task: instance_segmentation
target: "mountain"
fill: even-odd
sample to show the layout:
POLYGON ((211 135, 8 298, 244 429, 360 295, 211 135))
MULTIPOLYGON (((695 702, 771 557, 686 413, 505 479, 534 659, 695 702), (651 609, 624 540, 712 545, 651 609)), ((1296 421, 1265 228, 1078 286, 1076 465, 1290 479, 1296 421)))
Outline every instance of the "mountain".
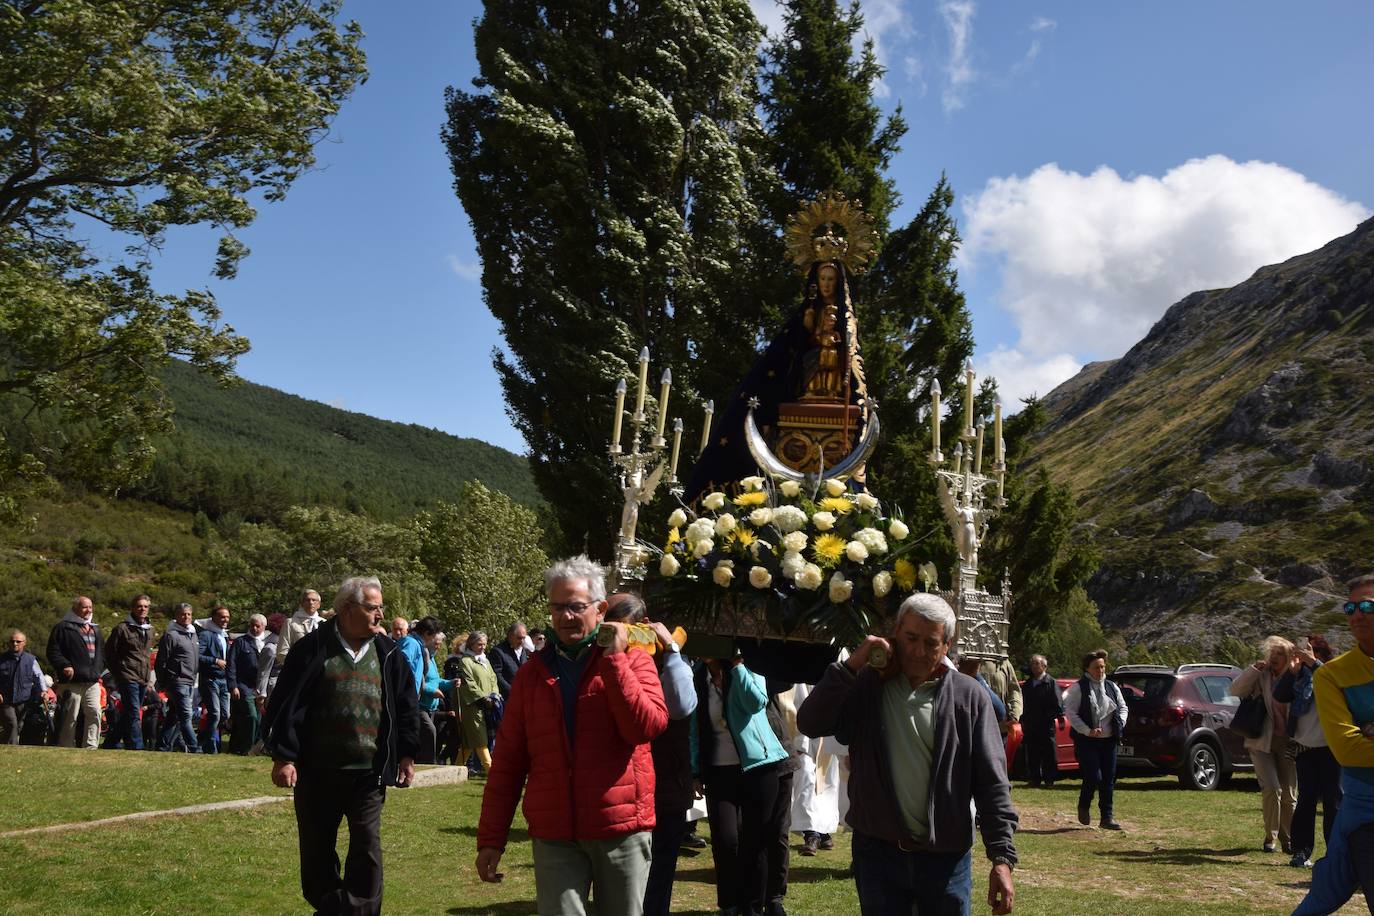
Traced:
POLYGON ((1083 537, 1095 537, 1104 561, 1088 587, 1104 625, 1122 632, 1134 643, 1187 646, 1203 655, 1226 636, 1252 640, 1272 632, 1293 636, 1314 631, 1345 635, 1344 615, 1335 607, 1345 580, 1374 566, 1374 219, 1318 250, 1265 268, 1231 289, 1195 292, 1172 306, 1141 342, 1118 360, 1092 364, 1044 398, 1048 421, 1032 445, 1031 458, 1078 495, 1083 537))
POLYGON ((476 479, 530 506, 541 503, 526 458, 476 439, 457 437, 417 425, 392 422, 335 408, 246 381, 224 389, 183 363, 174 363, 163 377, 175 410, 175 431, 157 443, 158 456, 151 474, 128 494, 174 508, 202 511, 217 519, 229 512, 248 520, 270 519, 292 504, 329 504, 387 519, 404 518, 440 499, 455 499, 464 481, 476 479))

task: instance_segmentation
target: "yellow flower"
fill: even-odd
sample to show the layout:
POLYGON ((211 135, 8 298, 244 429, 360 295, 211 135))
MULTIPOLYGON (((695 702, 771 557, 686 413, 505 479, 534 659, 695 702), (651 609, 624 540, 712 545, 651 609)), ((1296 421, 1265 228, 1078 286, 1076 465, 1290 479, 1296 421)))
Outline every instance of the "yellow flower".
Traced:
POLYGON ((671 550, 673 544, 681 542, 682 538, 678 527, 671 527, 669 533, 665 550, 671 550))
POLYGON ((756 507, 764 505, 767 501, 767 493, 762 491, 754 491, 740 494, 732 499, 735 505, 741 507, 756 507))
POLYGON ((823 510, 832 512, 833 514, 840 515, 850 512, 854 509, 854 504, 846 498, 842 497, 826 497, 819 501, 818 506, 823 510))
POLYGON ((731 537, 732 543, 744 549, 748 549, 758 538, 753 532, 743 527, 736 528, 731 537))
POLYGON ((916 567, 910 562, 904 559, 898 559, 894 565, 893 576, 897 584, 904 589, 913 589, 916 583, 917 573, 916 567))
POLYGON ((830 534, 821 534, 814 539, 812 546, 812 554, 817 564, 823 567, 833 566, 845 553, 846 542, 843 538, 830 534))

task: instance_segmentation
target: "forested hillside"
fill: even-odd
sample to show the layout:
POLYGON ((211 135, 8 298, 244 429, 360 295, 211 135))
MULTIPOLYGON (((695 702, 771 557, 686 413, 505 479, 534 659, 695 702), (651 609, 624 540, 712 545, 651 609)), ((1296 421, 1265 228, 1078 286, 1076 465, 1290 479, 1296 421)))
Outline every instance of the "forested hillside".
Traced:
POLYGON ((540 503, 525 458, 476 439, 458 438, 434 429, 376 419, 247 382, 225 389, 184 363, 175 362, 167 369, 165 384, 174 406, 175 431, 157 441, 157 456, 151 473, 128 491, 132 495, 173 508, 204 512, 215 521, 231 513, 245 521, 273 520, 290 505, 328 505, 387 519, 405 518, 441 499, 454 500, 465 481, 478 480, 528 506, 540 503))

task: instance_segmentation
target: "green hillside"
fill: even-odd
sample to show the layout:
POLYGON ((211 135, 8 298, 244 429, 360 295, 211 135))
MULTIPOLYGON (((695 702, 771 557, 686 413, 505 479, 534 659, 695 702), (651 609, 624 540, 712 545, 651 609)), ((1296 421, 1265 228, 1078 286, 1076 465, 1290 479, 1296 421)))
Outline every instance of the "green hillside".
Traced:
POLYGON ((454 499, 465 481, 477 480, 529 506, 540 502, 525 458, 476 439, 458 438, 433 429, 387 421, 339 409, 249 382, 223 390, 185 364, 175 362, 165 375, 167 391, 175 405, 175 432, 157 442, 158 456, 150 476, 131 490, 131 495, 174 508, 205 512, 214 520, 232 512, 249 521, 276 518, 288 505, 331 505, 387 519, 405 518, 441 499, 454 499))

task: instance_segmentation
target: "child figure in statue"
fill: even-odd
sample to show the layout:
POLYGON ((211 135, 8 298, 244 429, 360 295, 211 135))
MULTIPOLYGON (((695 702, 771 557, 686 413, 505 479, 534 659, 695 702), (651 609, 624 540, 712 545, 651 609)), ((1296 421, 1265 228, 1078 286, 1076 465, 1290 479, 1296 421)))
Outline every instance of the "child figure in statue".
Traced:
POLYGON ((839 317, 839 291, 841 284, 841 268, 833 262, 823 262, 815 270, 815 281, 808 289, 808 305, 803 315, 803 325, 810 334, 813 349, 806 354, 804 400, 832 400, 841 397, 843 359, 840 352, 841 333, 838 327, 839 317))

